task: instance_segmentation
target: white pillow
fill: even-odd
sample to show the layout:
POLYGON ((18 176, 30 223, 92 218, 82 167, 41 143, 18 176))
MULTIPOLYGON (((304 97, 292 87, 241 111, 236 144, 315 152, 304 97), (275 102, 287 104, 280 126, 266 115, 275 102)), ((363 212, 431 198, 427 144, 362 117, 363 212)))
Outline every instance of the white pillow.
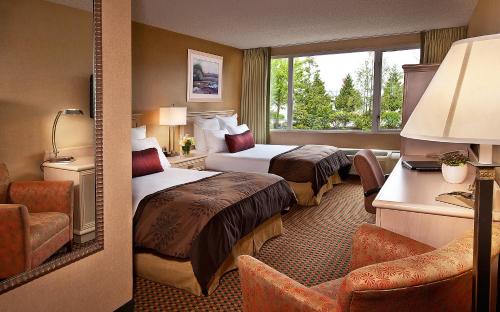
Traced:
POLYGON ((131 138, 132 140, 137 139, 145 139, 146 137, 146 126, 144 125, 139 127, 133 128, 131 128, 131 138))
POLYGON ((205 136, 204 129, 212 130, 216 130, 220 129, 219 121, 215 118, 208 119, 200 118, 196 118, 194 122, 194 136, 196 144, 195 145, 197 151, 206 152, 207 150, 207 146, 205 142, 205 136))
POLYGON ((220 129, 226 129, 228 125, 229 126, 236 126, 238 125, 237 120, 237 114, 234 114, 234 115, 226 117, 227 116, 222 116, 216 115, 216 119, 218 120, 220 125, 220 129))
POLYGON ((164 170, 170 167, 172 167, 171 166, 168 160, 162 151, 160 145, 155 137, 148 137, 150 138, 132 140, 132 151, 139 151, 144 150, 150 148, 156 148, 158 153, 161 165, 164 170))
POLYGON ((249 130, 250 130, 246 124, 241 124, 243 125, 236 126, 228 125, 226 128, 228 131, 230 135, 234 135, 241 134, 249 130))
POLYGON ((225 129, 223 130, 204 130, 205 134, 205 136, 208 152, 209 153, 228 152, 228 150, 225 139, 225 134, 229 134, 227 130, 225 129))

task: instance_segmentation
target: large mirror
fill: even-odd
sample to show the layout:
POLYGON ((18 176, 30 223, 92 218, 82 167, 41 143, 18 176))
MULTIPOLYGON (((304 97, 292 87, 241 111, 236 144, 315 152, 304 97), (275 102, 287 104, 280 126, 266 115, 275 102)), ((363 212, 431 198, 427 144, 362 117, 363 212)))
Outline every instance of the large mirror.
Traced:
POLYGON ((0 293, 4 292, 103 249, 102 191, 102 84, 100 0, 0 0, 0 293))

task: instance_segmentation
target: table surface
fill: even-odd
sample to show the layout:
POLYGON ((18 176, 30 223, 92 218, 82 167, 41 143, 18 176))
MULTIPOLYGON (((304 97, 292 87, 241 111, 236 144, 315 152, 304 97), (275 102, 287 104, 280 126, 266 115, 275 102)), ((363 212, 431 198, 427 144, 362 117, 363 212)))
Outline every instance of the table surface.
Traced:
POLYGON ((60 169, 64 170, 75 171, 80 171, 87 170, 95 168, 95 165, 94 156, 82 156, 84 157, 79 157, 75 158, 75 161, 68 163, 58 163, 44 162, 43 167, 60 169))
MULTIPOLYGON (((406 169, 400 164, 404 160, 429 160, 422 157, 405 157, 400 159, 379 193, 373 202, 373 206, 382 209, 388 209, 456 217, 474 219, 474 210, 467 208, 445 203, 435 200, 437 195, 454 191, 468 191, 468 186, 473 183, 475 175, 475 169, 469 165, 469 173, 465 182, 461 184, 451 184, 444 181, 441 172, 422 172, 406 169)), ((500 222, 500 190, 498 185, 495 181, 494 186, 493 219, 500 222)))

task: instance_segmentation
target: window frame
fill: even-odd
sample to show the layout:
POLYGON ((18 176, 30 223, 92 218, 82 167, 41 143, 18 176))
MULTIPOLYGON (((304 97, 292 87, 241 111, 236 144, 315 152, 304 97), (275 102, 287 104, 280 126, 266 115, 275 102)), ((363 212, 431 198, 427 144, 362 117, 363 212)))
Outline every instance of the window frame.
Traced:
POLYGON ((270 129, 271 132, 300 132, 323 133, 344 133, 367 134, 399 134, 402 129, 386 129, 380 128, 381 101, 382 91, 382 61, 384 52, 390 52, 417 49, 422 48, 418 42, 413 44, 401 45, 382 48, 376 48, 354 49, 335 51, 328 51, 317 53, 311 53, 287 55, 279 55, 271 56, 271 59, 288 59, 288 88, 287 111, 287 127, 282 129, 270 129), (349 53, 355 53, 358 52, 374 52, 374 78, 372 112, 372 126, 370 131, 366 131, 354 129, 315 130, 309 129, 293 129, 293 115, 294 97, 293 99, 294 84, 293 80, 294 76, 294 59, 300 57, 327 55, 333 55, 349 53))

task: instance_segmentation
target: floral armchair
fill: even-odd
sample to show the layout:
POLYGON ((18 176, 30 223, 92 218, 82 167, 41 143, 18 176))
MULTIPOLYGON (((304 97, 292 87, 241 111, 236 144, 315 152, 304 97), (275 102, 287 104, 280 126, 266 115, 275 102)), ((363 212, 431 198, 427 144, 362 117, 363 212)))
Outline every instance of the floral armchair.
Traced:
POLYGON ((4 279, 38 266, 66 244, 71 245, 73 234, 73 181, 36 181, 10 182, 9 175, 5 164, 0 163, 0 279, 4 279))
MULTIPOLYGON (((363 224, 354 236, 351 266, 351 271, 344 277, 308 288, 280 273, 263 263, 249 256, 239 256, 238 262, 243 294, 243 310, 247 312, 260 311, 434 311, 471 311, 472 291, 473 236, 472 231, 437 250, 429 246, 373 225, 363 224)), ((498 255, 500 248, 500 225, 494 223, 492 243, 492 255, 498 255)))

